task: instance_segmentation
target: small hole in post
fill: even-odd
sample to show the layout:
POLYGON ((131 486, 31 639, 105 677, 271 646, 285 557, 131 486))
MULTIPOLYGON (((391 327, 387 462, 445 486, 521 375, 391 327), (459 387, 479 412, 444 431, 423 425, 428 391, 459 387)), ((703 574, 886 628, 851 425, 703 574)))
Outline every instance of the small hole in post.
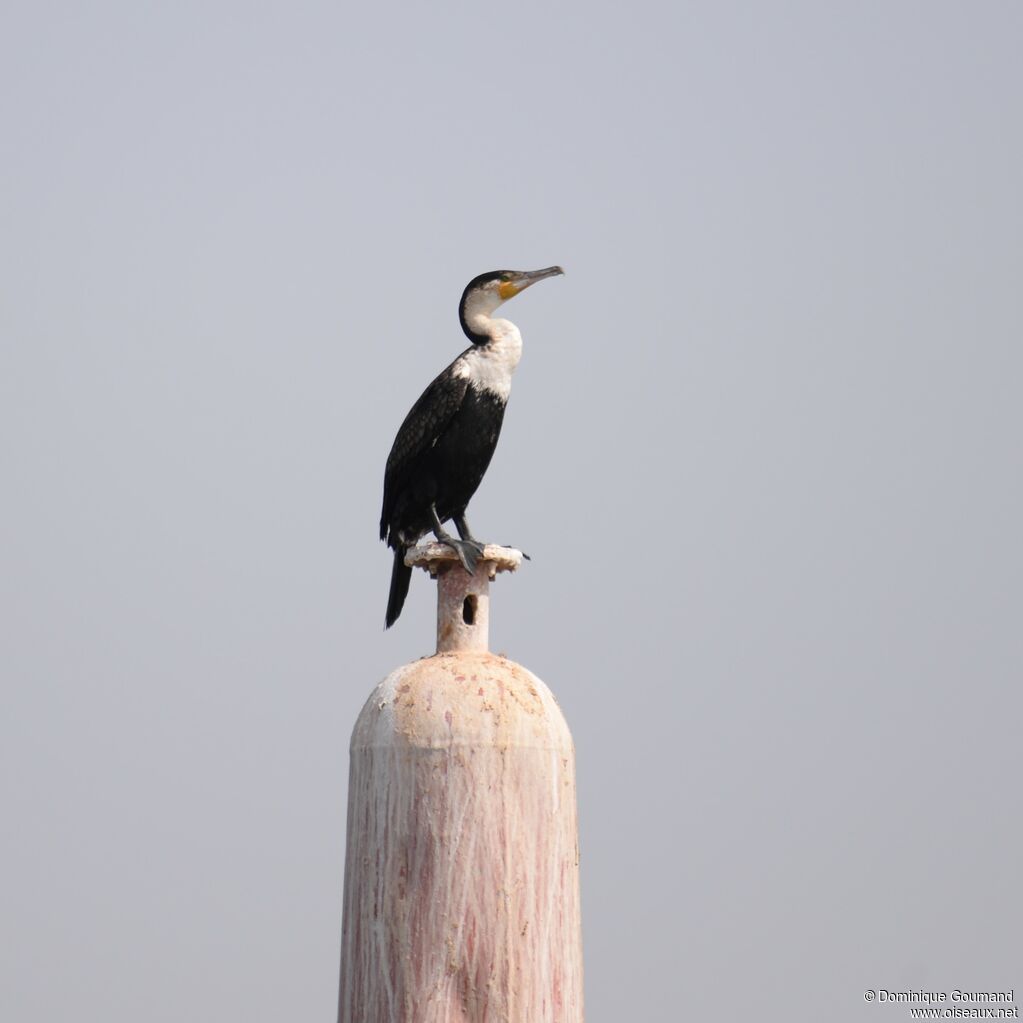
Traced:
POLYGON ((465 597, 463 604, 463 620, 466 625, 474 625, 476 616, 477 604, 477 598, 474 594, 465 597))

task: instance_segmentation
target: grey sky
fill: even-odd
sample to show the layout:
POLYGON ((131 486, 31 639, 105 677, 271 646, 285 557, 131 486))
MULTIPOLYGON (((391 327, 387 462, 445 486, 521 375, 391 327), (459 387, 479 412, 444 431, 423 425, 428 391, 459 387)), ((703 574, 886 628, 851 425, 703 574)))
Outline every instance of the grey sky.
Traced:
POLYGON ((336 1004, 348 735, 363 700, 388 669, 432 650, 434 592, 418 577, 396 629, 382 632, 390 559, 376 537, 383 463, 400 420, 425 385, 464 345, 455 316, 461 287, 481 270, 564 265, 566 272, 506 306, 525 343, 499 451, 469 515, 478 536, 522 546, 535 560, 494 589, 492 641, 551 685, 575 733, 579 772, 588 1020, 904 1020, 906 1008, 863 1003, 864 988, 1023 988, 1021 774, 1021 338, 1023 334, 1023 8, 1013 3, 351 5, 329 4, 8 4, 0 17, 0 608, 2 612, 0 1018, 11 1023, 332 1020, 336 1004))

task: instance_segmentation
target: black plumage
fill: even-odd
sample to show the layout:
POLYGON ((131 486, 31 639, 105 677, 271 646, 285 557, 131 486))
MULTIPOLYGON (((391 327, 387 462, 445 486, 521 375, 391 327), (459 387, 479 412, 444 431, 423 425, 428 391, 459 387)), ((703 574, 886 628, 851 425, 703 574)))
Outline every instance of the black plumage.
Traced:
POLYGON ((466 571, 472 572, 484 547, 472 535, 465 520, 465 510, 490 464, 501 430, 513 372, 522 347, 518 330, 506 320, 491 319, 491 314, 502 303, 535 282, 562 272, 557 266, 534 272, 497 271, 477 277, 464 290, 459 309, 461 327, 473 343, 436 377, 413 406, 400 427, 386 463, 379 537, 395 550, 385 626, 389 628, 399 616, 408 591, 411 571, 404 563, 405 552, 429 531, 454 549, 466 571), (460 540, 444 532, 443 522, 454 520, 460 540))

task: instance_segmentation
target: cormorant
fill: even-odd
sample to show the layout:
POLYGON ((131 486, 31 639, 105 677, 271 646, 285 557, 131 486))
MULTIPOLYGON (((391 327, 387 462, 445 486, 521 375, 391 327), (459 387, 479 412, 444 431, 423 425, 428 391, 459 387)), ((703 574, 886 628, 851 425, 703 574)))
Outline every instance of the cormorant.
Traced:
POLYGON ((405 552, 429 531, 456 552, 465 571, 473 573, 484 546, 473 537, 465 518, 466 507, 484 477, 497 443, 510 390, 512 375, 521 357, 520 331, 509 321, 491 316, 500 305, 536 282, 563 273, 558 265, 533 272, 493 271, 476 276, 464 289, 459 308, 460 325, 472 344, 433 380, 412 408, 398 431, 386 464, 379 536, 395 551, 385 626, 389 627, 399 618, 408 590, 412 570, 404 564, 405 552), (450 536, 442 526, 453 518, 461 540, 450 536))

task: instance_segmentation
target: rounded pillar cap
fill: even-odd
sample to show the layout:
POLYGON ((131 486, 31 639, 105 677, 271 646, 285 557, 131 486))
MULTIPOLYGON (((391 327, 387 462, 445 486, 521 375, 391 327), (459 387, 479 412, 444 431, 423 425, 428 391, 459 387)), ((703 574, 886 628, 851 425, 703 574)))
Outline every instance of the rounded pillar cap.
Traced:
POLYGON ((420 659, 395 670, 379 684, 365 705, 353 730, 351 750, 374 748, 448 749, 457 746, 484 748, 525 748, 570 751, 573 745, 569 729, 548 687, 528 669, 502 656, 483 651, 457 651, 420 659))

